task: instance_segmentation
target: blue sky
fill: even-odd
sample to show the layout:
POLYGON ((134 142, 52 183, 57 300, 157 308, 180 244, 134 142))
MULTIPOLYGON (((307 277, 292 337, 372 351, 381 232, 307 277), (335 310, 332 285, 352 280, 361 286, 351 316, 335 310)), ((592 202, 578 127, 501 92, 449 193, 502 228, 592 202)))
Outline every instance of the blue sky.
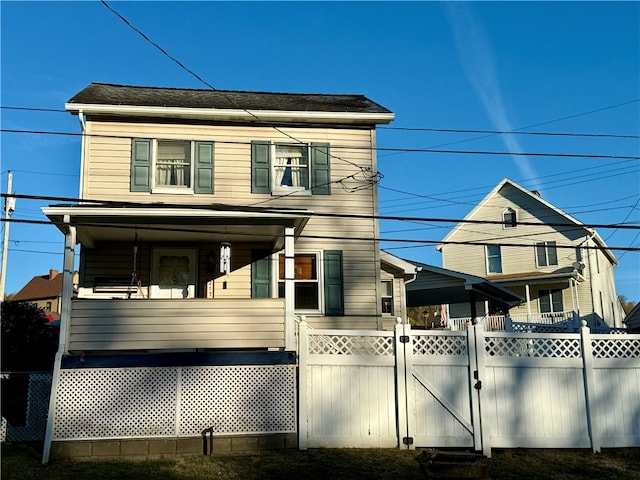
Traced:
MULTIPOLYGON (((217 89, 321 93, 362 93, 396 113, 396 120, 377 134, 379 148, 444 149, 477 152, 552 153, 640 157, 640 143, 637 138, 530 135, 501 135, 404 129, 442 129, 640 135, 640 2, 112 2, 113 8, 217 89)), ((626 221, 640 225, 640 161, 636 159, 379 151, 380 214, 460 219, 505 176, 540 192, 545 199, 587 224, 609 224, 626 221)), ((62 109, 66 101, 91 82, 194 88, 207 88, 156 50, 99 2, 1 2, 1 106, 62 109)), ((20 194, 78 197, 80 144, 74 136, 1 132, 0 182, 5 193, 8 169, 14 172, 13 191, 20 194)), ((62 266, 62 235, 50 226, 11 224, 6 292, 16 292, 32 277, 62 266)), ((67 113, 1 109, 2 129, 79 132, 78 119, 67 113)), ((615 269, 618 292, 631 300, 640 301, 640 252, 614 251, 621 264, 615 269)), ((380 228, 384 238, 443 239, 452 224, 421 225, 383 221, 380 228)), ((383 245, 399 256, 437 265, 442 261, 433 245, 411 245, 389 242, 383 245)), ((597 229, 610 247, 640 247, 640 230, 597 229)), ((40 207, 50 202, 18 200, 13 219, 44 220, 40 207)))

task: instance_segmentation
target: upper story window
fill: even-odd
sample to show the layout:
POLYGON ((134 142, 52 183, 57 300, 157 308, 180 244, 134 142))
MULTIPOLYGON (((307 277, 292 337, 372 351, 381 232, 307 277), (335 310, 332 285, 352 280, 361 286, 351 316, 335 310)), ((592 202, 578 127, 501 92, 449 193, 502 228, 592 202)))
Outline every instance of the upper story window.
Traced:
POLYGON ((285 195, 293 193, 301 194, 326 195, 330 194, 330 178, 329 143, 314 143, 304 144, 296 143, 288 144, 263 141, 253 141, 251 155, 251 193, 270 193, 274 195, 285 195))
POLYGON ((507 208, 503 213, 503 227, 506 228, 513 228, 517 226, 517 218, 516 211, 511 208, 507 208))
POLYGON ((310 173, 309 164, 309 147, 297 145, 282 145, 278 144, 271 147, 275 152, 273 158, 275 159, 271 164, 272 192, 277 193, 288 193, 292 191, 298 191, 309 190, 309 177, 310 173))
POLYGON ((131 175, 130 190, 134 192, 173 193, 214 193, 214 142, 179 140, 157 139, 137 139, 132 139, 131 175))
POLYGON ((154 186, 163 187, 168 187, 191 188, 192 164, 192 142, 176 140, 156 140, 156 150, 154 176, 154 186))
POLYGON ((501 249, 500 245, 486 245, 486 253, 487 273, 502 273, 501 256, 501 249))
POLYGON ((554 265, 558 265, 557 250, 555 241, 548 241, 544 242, 536 242, 536 256, 538 267, 549 266, 554 265))

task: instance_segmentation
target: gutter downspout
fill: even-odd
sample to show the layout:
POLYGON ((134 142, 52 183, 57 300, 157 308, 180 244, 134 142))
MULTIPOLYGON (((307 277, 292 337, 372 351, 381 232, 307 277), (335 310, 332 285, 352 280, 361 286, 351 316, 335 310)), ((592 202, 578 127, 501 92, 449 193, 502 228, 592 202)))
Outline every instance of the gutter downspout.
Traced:
POLYGON ((86 118, 84 115, 83 110, 78 110, 78 118, 82 134, 81 141, 80 169, 79 198, 83 198, 83 186, 85 157, 86 141, 87 138, 86 133, 86 118))
MULTIPOLYGON (((588 278, 589 280, 589 288, 591 296, 591 315, 592 319, 591 324, 594 325, 596 324, 596 320, 595 309, 596 302, 594 297, 595 293, 593 289, 593 274, 591 256, 591 250, 587 248, 587 257, 589 272, 588 278)), ((591 241, 595 235, 595 232, 593 232, 588 235, 587 239, 583 242, 586 246, 590 246, 591 241)), ((598 253, 598 249, 594 250, 596 256, 598 253)), ((587 325, 590 323, 588 321, 587 325)))
POLYGON ((70 225, 70 217, 65 214, 64 221, 66 227, 63 268, 62 302, 60 320, 59 345, 58 350, 55 357, 46 428, 43 451, 42 464, 48 464, 55 420, 56 399, 61 370, 61 365, 63 356, 68 353, 68 347, 69 331, 71 312, 71 303, 73 291, 73 281, 75 257, 76 233, 76 227, 70 225))
POLYGON ((407 285, 415 281, 419 272, 422 271, 422 267, 417 266, 415 270, 410 279, 404 281, 403 288, 402 297, 404 300, 403 305, 404 323, 409 323, 409 321, 406 303, 406 285, 407 285))

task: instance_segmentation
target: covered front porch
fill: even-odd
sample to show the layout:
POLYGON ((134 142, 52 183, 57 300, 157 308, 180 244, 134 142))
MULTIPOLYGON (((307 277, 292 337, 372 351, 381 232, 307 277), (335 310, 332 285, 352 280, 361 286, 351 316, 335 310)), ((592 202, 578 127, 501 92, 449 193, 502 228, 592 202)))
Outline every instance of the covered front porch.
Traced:
POLYGON ((230 350, 295 350, 294 283, 295 240, 307 223, 310 212, 301 210, 215 206, 109 205, 65 205, 48 207, 43 211, 65 235, 64 275, 60 343, 64 353, 139 352, 230 350), (281 280, 273 286, 269 281, 274 255, 281 251, 281 280), (72 277, 76 260, 76 244, 80 244, 80 282, 77 286, 78 298, 72 298, 74 287, 72 277))

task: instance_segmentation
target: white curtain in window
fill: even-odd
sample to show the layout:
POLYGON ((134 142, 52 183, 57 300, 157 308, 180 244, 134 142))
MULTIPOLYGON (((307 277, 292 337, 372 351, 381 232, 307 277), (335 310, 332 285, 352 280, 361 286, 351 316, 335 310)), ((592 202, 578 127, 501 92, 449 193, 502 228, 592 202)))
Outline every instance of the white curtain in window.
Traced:
POLYGON ((156 178, 156 184, 166 186, 189 186, 190 158, 190 146, 188 142, 180 141, 162 141, 158 143, 156 178))
POLYGON ((286 167, 290 159, 286 157, 277 157, 275 161, 275 186, 281 186, 284 178, 287 167, 286 167))

